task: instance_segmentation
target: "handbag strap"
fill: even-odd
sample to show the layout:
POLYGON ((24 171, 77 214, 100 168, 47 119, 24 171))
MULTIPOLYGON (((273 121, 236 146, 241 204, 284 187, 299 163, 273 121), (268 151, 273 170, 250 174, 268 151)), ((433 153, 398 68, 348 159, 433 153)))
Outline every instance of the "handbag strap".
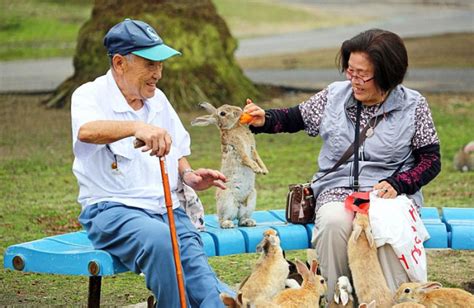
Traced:
POLYGON ((359 187, 359 183, 358 179, 359 173, 359 147, 360 143, 359 139, 361 138, 359 131, 360 131, 360 120, 362 108, 362 103, 359 101, 357 101, 356 123, 355 124, 355 133, 353 146, 354 158, 353 164, 354 168, 353 183, 353 187, 355 191, 358 191, 359 187))
MULTIPOLYGON (((334 165, 331 169, 326 172, 320 177, 310 182, 314 183, 319 180, 320 180, 329 174, 337 170, 337 168, 345 162, 355 153, 356 142, 354 141, 347 149, 341 157, 334 165)), ((358 146, 364 142, 367 136, 367 130, 370 128, 374 129, 378 124, 383 117, 383 115, 378 115, 378 116, 371 118, 368 123, 360 133, 358 137, 357 149, 356 152, 358 152, 358 146), (373 121, 372 125, 369 124, 373 121)), ((358 120, 356 115, 356 125, 358 121, 360 124, 360 118, 358 120)), ((358 167, 356 172, 358 178, 358 167)), ((358 159, 357 160, 357 168, 358 166, 358 159)), ((360 103, 358 100, 358 104, 360 103)), ((360 117, 360 113, 359 116, 360 117)), ((358 154, 357 157, 358 158, 358 154)))

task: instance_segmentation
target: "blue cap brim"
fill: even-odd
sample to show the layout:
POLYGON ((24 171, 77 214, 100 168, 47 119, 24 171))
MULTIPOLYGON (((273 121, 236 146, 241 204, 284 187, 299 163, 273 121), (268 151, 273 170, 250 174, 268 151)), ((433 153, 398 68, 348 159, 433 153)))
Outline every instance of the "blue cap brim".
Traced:
POLYGON ((143 49, 137 51, 133 51, 132 54, 148 59, 154 61, 163 61, 169 58, 177 55, 181 55, 182 54, 178 51, 164 44, 160 44, 149 48, 143 49))

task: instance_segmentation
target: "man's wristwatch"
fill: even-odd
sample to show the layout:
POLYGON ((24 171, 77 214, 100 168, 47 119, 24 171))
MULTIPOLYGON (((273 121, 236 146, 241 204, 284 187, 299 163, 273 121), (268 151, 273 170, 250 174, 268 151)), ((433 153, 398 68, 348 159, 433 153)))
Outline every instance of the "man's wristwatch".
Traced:
POLYGON ((184 178, 187 173, 194 173, 194 170, 191 168, 187 168, 185 169, 184 169, 181 175, 181 178, 185 179, 184 178))

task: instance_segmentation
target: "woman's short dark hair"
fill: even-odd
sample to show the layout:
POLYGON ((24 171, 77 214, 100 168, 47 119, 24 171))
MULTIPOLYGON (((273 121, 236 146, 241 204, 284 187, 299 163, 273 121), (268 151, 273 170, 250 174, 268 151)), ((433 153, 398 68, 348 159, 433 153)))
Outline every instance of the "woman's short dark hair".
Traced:
POLYGON ((357 35, 350 39, 343 42, 338 55, 339 68, 343 73, 348 67, 348 63, 351 52, 362 52, 367 54, 371 62, 374 66, 374 80, 376 84, 382 91, 387 92, 395 88, 398 84, 402 83, 408 67, 408 60, 407 51, 401 38, 396 34, 389 31, 378 29, 371 29, 357 35))

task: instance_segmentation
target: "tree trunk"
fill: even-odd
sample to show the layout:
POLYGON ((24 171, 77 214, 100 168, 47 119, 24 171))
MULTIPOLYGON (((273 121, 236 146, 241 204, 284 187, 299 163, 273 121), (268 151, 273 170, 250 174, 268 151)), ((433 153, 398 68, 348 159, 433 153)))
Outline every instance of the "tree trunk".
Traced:
POLYGON ((215 105, 220 105, 226 103, 243 104, 246 97, 254 97, 259 94, 257 89, 243 73, 235 61, 234 54, 237 44, 224 21, 217 13, 216 8, 210 0, 96 0, 93 8, 91 18, 80 28, 74 60, 74 75, 65 80, 44 103, 49 107, 59 108, 70 105, 71 94, 80 85, 104 74, 110 68, 106 49, 103 45, 103 38, 111 27, 126 18, 142 20, 154 27, 165 43, 182 52, 182 56, 174 57, 166 61, 162 79, 158 83, 158 87, 163 90, 174 106, 180 109, 189 109, 199 103, 206 100, 215 105))

